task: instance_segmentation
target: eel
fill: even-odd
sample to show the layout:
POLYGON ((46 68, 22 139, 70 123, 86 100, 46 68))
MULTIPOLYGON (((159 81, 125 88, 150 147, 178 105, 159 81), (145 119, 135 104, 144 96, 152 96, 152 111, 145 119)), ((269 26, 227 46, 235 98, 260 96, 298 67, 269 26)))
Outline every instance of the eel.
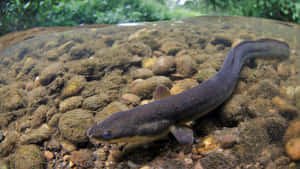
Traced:
POLYGON ((289 57, 290 51, 288 44, 281 41, 269 39, 262 39, 254 41, 243 41, 232 48, 227 55, 225 60, 221 68, 214 76, 200 84, 179 94, 175 95, 143 105, 138 106, 129 110, 115 113, 106 119, 93 126, 87 131, 87 135, 91 141, 96 141, 102 143, 117 143, 122 142, 139 144, 145 142, 150 142, 162 138, 171 132, 180 144, 189 144, 193 143, 193 131, 182 124, 200 118, 219 106, 230 97, 238 81, 240 72, 246 60, 250 58, 271 58, 284 59, 289 57))

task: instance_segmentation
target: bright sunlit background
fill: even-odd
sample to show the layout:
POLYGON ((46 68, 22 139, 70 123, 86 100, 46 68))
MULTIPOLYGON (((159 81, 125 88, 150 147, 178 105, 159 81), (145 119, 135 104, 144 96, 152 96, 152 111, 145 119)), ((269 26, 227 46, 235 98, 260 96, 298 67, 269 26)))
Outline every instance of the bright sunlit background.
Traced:
POLYGON ((293 22, 300 23, 300 0, 249 0, 245 1, 235 0, 1 0, 0 5, 0 35, 10 32, 26 29, 39 26, 74 26, 83 24, 107 23, 112 24, 128 22, 154 21, 175 19, 205 15, 227 15, 248 16, 269 18, 293 22))

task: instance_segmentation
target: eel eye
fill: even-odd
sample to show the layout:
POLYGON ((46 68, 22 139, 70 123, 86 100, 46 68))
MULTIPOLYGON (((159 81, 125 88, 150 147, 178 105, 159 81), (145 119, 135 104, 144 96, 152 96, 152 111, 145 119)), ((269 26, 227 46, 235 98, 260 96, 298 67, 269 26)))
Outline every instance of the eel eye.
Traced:
POLYGON ((111 137, 111 132, 109 131, 105 131, 105 133, 104 131, 102 135, 104 139, 110 139, 111 137))

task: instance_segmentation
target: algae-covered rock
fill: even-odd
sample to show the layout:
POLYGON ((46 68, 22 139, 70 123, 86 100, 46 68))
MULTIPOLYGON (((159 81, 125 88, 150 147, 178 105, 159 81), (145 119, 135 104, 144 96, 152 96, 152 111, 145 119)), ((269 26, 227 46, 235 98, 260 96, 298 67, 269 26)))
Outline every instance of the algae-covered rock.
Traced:
POLYGON ((60 101, 59 107, 59 111, 63 113, 64 112, 74 109, 79 108, 81 105, 83 101, 83 98, 80 96, 74 96, 69 98, 68 98, 64 100, 61 103, 60 101))
POLYGON ((23 145, 25 146, 20 146, 16 151, 12 160, 13 166, 12 168, 17 169, 43 169, 45 160, 43 155, 38 146, 34 145, 23 145))
POLYGON ((291 120, 298 116, 297 110, 298 111, 297 107, 291 104, 286 100, 278 96, 276 96, 272 99, 272 103, 277 107, 279 111, 282 116, 289 120, 291 120))
POLYGON ((88 58, 90 56, 94 54, 94 53, 95 52, 90 49, 85 45, 79 44, 81 45, 77 45, 73 46, 70 50, 70 53, 71 59, 74 59, 72 60, 77 59, 88 58))
POLYGON ((136 95, 128 93, 127 93, 123 95, 122 96, 122 100, 123 100, 127 103, 131 104, 136 105, 140 102, 140 97, 136 95))
POLYGON ((16 143, 18 140, 19 134, 17 132, 13 131, 9 131, 8 134, 2 142, 1 141, 0 148, 0 157, 2 157, 6 156, 10 153, 12 152, 15 147, 16 143))
POLYGON ((278 96, 282 93, 280 93, 280 88, 271 80, 268 79, 260 81, 259 82, 252 86, 251 87, 248 91, 250 95, 256 97, 260 96, 264 98, 270 98, 270 99, 276 96, 278 96))
POLYGON ((192 79, 183 79, 185 80, 181 80, 175 81, 175 83, 171 89, 170 90, 171 95, 175 95, 180 93, 186 90, 196 86, 198 85, 198 82, 196 80, 192 79))
POLYGON ((235 95, 233 95, 233 97, 228 101, 226 103, 223 108, 223 112, 222 110, 220 113, 222 120, 223 120, 228 123, 232 123, 243 121, 247 118, 248 114, 246 113, 247 109, 246 103, 250 100, 249 99, 247 96, 239 94, 235 95))
POLYGON ((176 53, 177 53, 181 50, 185 48, 185 45, 179 42, 173 41, 167 41, 163 43, 160 49, 160 50, 164 52, 168 55, 176 55, 176 53))
POLYGON ((203 168, 208 169, 230 169, 235 168, 238 163, 239 163, 238 158, 231 154, 227 154, 220 152, 212 152, 205 157, 200 160, 201 163, 203 168))
POLYGON ((63 114, 60 119, 58 127, 62 135, 65 139, 70 141, 74 143, 82 143, 87 141, 88 139, 86 135, 86 131, 94 124, 93 116, 89 111, 81 109, 74 109, 76 110, 69 111, 63 114))
POLYGON ((96 110, 102 108, 108 104, 109 102, 109 97, 108 95, 103 93, 103 94, 96 95, 89 97, 86 98, 83 102, 83 108, 90 110, 96 110))
POLYGON ((191 76, 196 70, 196 64, 194 60, 188 55, 182 55, 184 56, 180 56, 175 58, 176 66, 176 71, 177 73, 182 75, 186 77, 191 76))
POLYGON ((86 149, 80 149, 82 150, 72 152, 71 155, 70 160, 76 164, 78 166, 86 168, 92 167, 93 163, 93 159, 92 152, 90 150, 86 149))
POLYGON ((197 81, 199 82, 203 82, 207 80, 217 73, 217 71, 213 68, 206 68, 208 69, 199 70, 197 74, 196 75, 197 81))
POLYGON ((172 86, 171 85, 171 81, 169 78, 162 76, 154 76, 145 80, 139 79, 138 79, 132 82, 130 86, 130 90, 132 93, 142 97, 146 97, 150 95, 158 85, 164 85, 168 87, 172 86))
POLYGON ((174 71, 175 67, 175 61, 173 57, 171 56, 162 56, 164 57, 160 57, 157 59, 156 60, 152 68, 153 73, 157 75, 164 75, 169 73, 173 71, 174 71))
POLYGON ((31 127, 34 128, 40 126, 46 119, 47 113, 49 109, 49 107, 45 105, 42 105, 38 107, 33 113, 31 119, 31 127))
POLYGON ((25 106, 26 106, 26 102, 24 93, 20 90, 16 88, 7 88, 5 87, 0 89, 0 97, 1 101, 0 106, 0 112, 3 111, 9 111, 16 110, 25 106))
POLYGON ((51 82, 59 75, 63 73, 64 69, 63 64, 61 63, 54 63, 50 65, 45 68, 44 69, 41 73, 39 77, 39 80, 42 85, 47 85, 51 82))
POLYGON ((141 68, 139 69, 135 69, 130 72, 133 79, 145 79, 150 77, 153 76, 153 72, 149 69, 145 68, 141 68))
POLYGON ((77 95, 83 88, 86 82, 86 79, 82 76, 75 76, 73 77, 67 82, 65 87, 63 88, 62 95, 63 97, 67 97, 77 95))
POLYGON ((122 111, 128 110, 128 107, 124 104, 120 102, 115 101, 113 102, 108 105, 101 111, 96 113, 95 117, 95 121, 100 122, 104 120, 114 113, 122 111))
POLYGON ((30 106, 38 106, 39 104, 46 103, 48 99, 48 92, 46 88, 44 87, 38 87, 36 88, 35 88, 31 91, 28 93, 28 101, 30 106))
POLYGON ((50 128, 51 127, 46 124, 43 124, 42 126, 36 129, 34 129, 27 133, 21 136, 20 141, 23 144, 28 144, 39 143, 45 140, 49 139, 54 130, 50 128))
POLYGON ((158 37, 159 39, 160 32, 158 30, 154 29, 148 29, 144 28, 144 29, 139 30, 133 34, 131 36, 130 34, 129 40, 136 40, 140 41, 149 46, 150 46, 151 49, 154 50, 158 49, 160 46, 160 44, 156 38, 158 37))

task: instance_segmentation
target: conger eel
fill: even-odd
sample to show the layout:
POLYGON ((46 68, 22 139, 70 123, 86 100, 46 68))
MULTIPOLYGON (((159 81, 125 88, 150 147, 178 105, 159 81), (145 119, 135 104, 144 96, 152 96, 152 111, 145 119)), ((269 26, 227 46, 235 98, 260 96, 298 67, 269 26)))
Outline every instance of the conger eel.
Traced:
POLYGON ((220 105, 231 96, 239 78, 239 74, 243 65, 247 59, 259 57, 264 58, 288 58, 290 53, 288 43, 270 39, 260 39, 262 40, 250 41, 245 41, 240 43, 231 49, 228 54, 221 69, 212 77, 206 81, 198 85, 179 94, 175 95, 143 105, 138 106, 129 110, 115 113, 106 119, 90 128, 87 132, 87 136, 91 139, 101 142, 108 143, 124 142, 131 143, 139 143, 153 141, 165 136, 170 132, 171 132, 180 143, 184 144, 193 142, 193 135, 191 129, 183 126, 184 123, 198 118, 205 115, 220 105))

